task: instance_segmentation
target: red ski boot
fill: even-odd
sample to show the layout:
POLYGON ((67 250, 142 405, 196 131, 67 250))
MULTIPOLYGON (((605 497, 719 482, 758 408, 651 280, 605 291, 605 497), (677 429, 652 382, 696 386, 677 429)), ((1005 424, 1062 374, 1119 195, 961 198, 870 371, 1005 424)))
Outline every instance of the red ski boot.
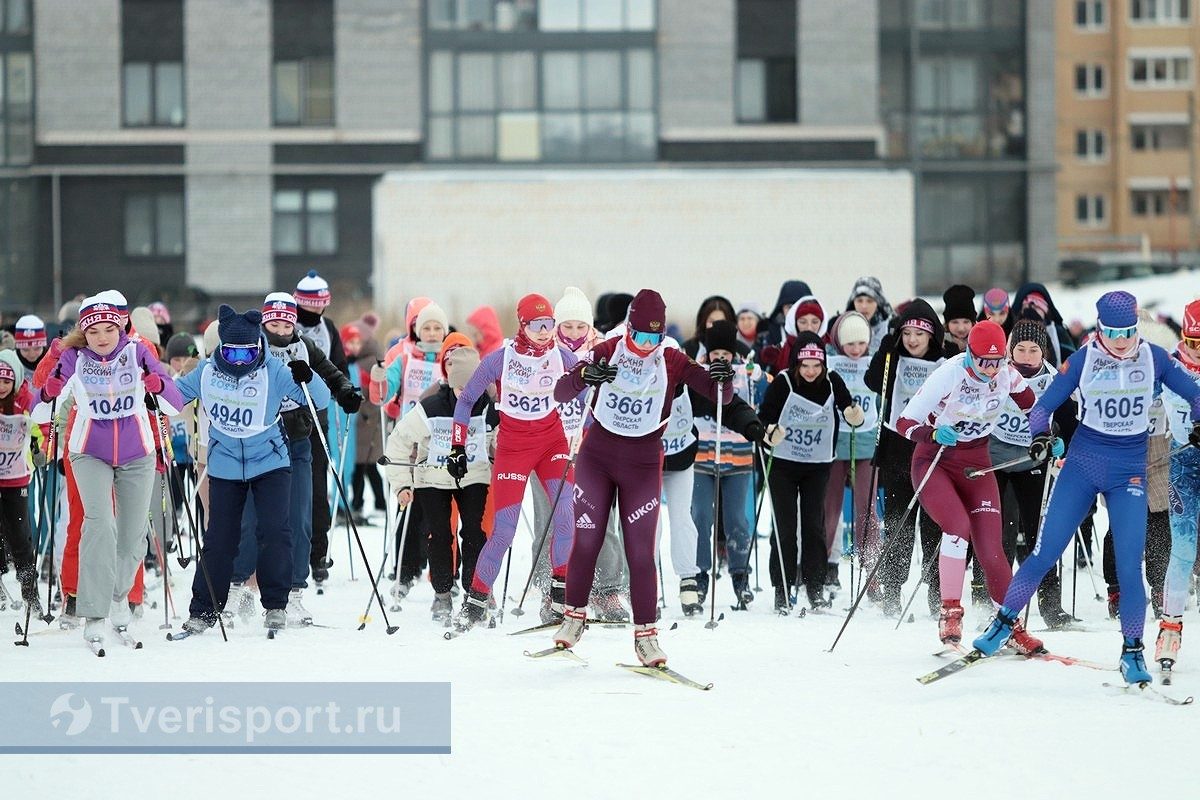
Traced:
POLYGON ((949 645, 958 645, 962 638, 962 622, 964 610, 958 600, 945 600, 942 605, 939 622, 939 636, 942 643, 949 645))
POLYGON ((1015 650, 1022 655, 1029 656, 1044 652, 1046 652, 1043 642, 1028 632, 1019 620, 1014 623, 1013 631, 1008 643, 1015 650))

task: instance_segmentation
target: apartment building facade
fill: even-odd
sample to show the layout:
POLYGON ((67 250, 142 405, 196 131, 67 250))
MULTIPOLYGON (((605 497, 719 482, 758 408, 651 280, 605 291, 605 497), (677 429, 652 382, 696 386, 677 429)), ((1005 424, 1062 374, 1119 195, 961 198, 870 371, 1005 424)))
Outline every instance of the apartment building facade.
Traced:
POLYGON ((1074 0, 1058 4, 1058 53, 1056 76, 1059 96, 1056 147, 1061 168, 1058 179, 1060 244, 1064 257, 1148 249, 1161 256, 1193 258, 1198 249, 1197 220, 1193 191, 1197 167, 1196 62, 1200 49, 1200 21, 1194 0, 1074 0))
POLYGON ((8 155, 0 158, 0 261, 5 306, 47 305, 105 282, 135 288, 136 301, 247 298, 290 284, 309 267, 319 269, 341 294, 369 298, 373 247, 371 189, 384 173, 409 170, 605 168, 812 166, 910 170, 916 177, 917 288, 931 292, 959 278, 980 286, 1048 275, 1056 248, 1053 220, 1053 14, 1035 0, 121 0, 1 0, 0 56, 9 60, 6 114, 0 120, 8 155))

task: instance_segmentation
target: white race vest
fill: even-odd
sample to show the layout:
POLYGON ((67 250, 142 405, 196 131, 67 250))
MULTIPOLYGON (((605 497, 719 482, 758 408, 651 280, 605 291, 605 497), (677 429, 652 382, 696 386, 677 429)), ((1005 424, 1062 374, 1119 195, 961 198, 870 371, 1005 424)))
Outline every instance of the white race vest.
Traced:
MULTIPOLYGON (((1019 408, 1010 395, 1006 399, 991 435, 1002 442, 1027 448, 1033 441, 1027 414, 1019 408)), ((1026 383, 1039 400, 1055 377, 1056 373, 1050 365, 1044 364, 1042 372, 1035 377, 1026 379, 1026 383)))
POLYGON ((584 408, 582 400, 576 398, 564 403, 558 404, 559 417, 562 423, 565 435, 568 441, 573 441, 582 429, 584 418, 584 408))
POLYGON ((841 377, 852 397, 853 403, 859 406, 864 412, 864 424, 857 429, 859 434, 873 431, 879 421, 878 396, 865 384, 865 376, 870 363, 870 358, 866 357, 855 359, 842 355, 830 355, 827 360, 828 370, 836 373, 841 377))
POLYGON ((31 423, 29 417, 23 414, 0 415, 0 480, 6 481, 23 479, 30 474, 28 458, 31 423))
MULTIPOLYGON (((444 466, 450 453, 454 423, 452 417, 426 418, 427 427, 430 433, 427 464, 432 465, 444 466)), ((486 418, 481 414, 470 418, 467 439, 465 444, 469 465, 473 465, 482 460, 488 460, 486 418)))
POLYGON ((250 373, 240 380, 216 370, 209 362, 205 366, 201 381, 201 395, 204 408, 211 426, 225 435, 239 439, 249 438, 261 433, 277 423, 278 416, 270 420, 266 419, 268 403, 269 374, 265 366, 250 373))
MULTIPOLYGON (((1191 412, 1190 403, 1164 385, 1161 397, 1166 414, 1171 434, 1176 444, 1181 445, 1186 444, 1192 429, 1191 412)), ((1196 383, 1200 385, 1200 374, 1185 367, 1185 371, 1196 383)))
POLYGON ((105 361, 93 360, 81 349, 72 379, 78 386, 77 403, 78 413, 88 419, 103 420, 113 420, 130 417, 141 413, 145 391, 141 376, 141 369, 137 362, 137 344, 131 341, 114 357, 105 361))
MULTIPOLYGON (((286 347, 269 346, 270 353, 284 362, 284 364, 288 364, 292 361, 299 360, 309 364, 309 357, 308 350, 303 341, 292 342, 286 347)), ((280 411, 285 412, 300 408, 300 405, 289 397, 285 397, 281 400, 280 411)))
POLYGON ((640 437, 654 432, 665 424, 662 415, 667 388, 667 370, 664 349, 660 347, 645 358, 631 351, 623 338, 617 345, 611 362, 617 369, 616 379, 603 385, 597 394, 594 417, 604 428, 615 434, 630 437, 640 437))
POLYGON ((696 442, 696 437, 693 431, 694 421, 693 409, 689 395, 686 388, 673 402, 666 429, 662 439, 664 455, 669 456, 682 452, 696 442))
POLYGON ((902 355, 899 360, 892 389, 887 427, 895 431, 899 418, 909 402, 929 377, 945 359, 934 362, 902 355))
POLYGON ((804 463, 820 463, 832 461, 834 454, 835 411, 832 390, 824 405, 819 405, 795 393, 790 380, 785 372, 781 375, 788 385, 789 394, 781 412, 779 423, 785 430, 785 440, 774 448, 775 455, 789 461, 804 463))
POLYGON ((1155 378, 1153 355, 1149 344, 1142 340, 1134 357, 1127 359, 1117 359, 1107 355, 1096 343, 1088 346, 1079 385, 1080 401, 1079 410, 1081 424, 1103 434, 1118 436, 1130 436, 1145 433, 1150 427, 1149 412, 1153 397, 1155 378))
POLYGON ((507 346, 505 351, 500 384, 500 410, 507 415, 520 420, 537 420, 545 417, 558 406, 553 397, 556 383, 564 373, 562 354, 557 345, 541 356, 529 356, 518 354, 513 346, 507 346))
POLYGON ((322 352, 326 357, 330 356, 332 342, 328 327, 323 319, 316 325, 311 327, 299 325, 297 327, 302 335, 310 339, 322 352))
POLYGON ((436 361, 424 360, 425 353, 415 346, 403 361, 404 367, 401 379, 401 416, 408 413, 420 400, 422 395, 433 385, 436 379, 437 367, 436 361))

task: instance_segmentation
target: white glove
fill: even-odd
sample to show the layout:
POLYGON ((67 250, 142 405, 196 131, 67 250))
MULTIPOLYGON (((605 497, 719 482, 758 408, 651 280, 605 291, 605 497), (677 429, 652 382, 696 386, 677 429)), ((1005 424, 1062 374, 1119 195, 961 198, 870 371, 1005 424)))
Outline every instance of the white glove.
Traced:
POLYGON ((853 428, 861 427, 865 421, 865 413, 861 407, 856 404, 849 407, 843 412, 843 416, 848 425, 853 428))

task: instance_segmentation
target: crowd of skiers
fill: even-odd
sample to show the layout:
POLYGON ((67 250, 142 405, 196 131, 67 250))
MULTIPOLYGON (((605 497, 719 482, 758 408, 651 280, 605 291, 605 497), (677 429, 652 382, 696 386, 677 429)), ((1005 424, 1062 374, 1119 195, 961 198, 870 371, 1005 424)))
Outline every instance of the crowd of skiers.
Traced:
POLYGON ((561 650, 575 646, 589 620, 633 623, 635 650, 644 665, 666 664, 655 626, 660 613, 657 559, 664 502, 680 608, 688 616, 701 612, 719 572, 727 573, 737 609, 750 605, 760 514, 769 515, 768 569, 776 611, 827 609, 841 587, 839 565, 846 559, 867 577, 862 592, 886 615, 898 617, 918 540, 928 608, 946 645, 961 642, 964 588, 996 617, 974 646, 988 655, 1006 643, 1027 655, 1043 648, 1019 618, 1034 593, 1050 630, 1076 622, 1063 608, 1060 557, 1069 542, 1090 568, 1097 497, 1103 497, 1111 527, 1101 551, 1111 610, 1123 627, 1122 670, 1131 683, 1145 679, 1143 562, 1160 628, 1155 658, 1169 668, 1179 653, 1183 608, 1194 580, 1200 491, 1200 300, 1181 309, 1182 324, 1152 318, 1125 292, 1108 293, 1097 305, 1096 329, 1079 340, 1067 328, 1046 286, 945 290, 941 314, 922 298, 891 306, 878 279, 861 276, 835 311, 822 304, 801 280, 786 281, 769 313, 716 295, 702 301, 690 337, 669 324, 665 300, 654 290, 589 298, 572 286, 555 302, 538 293, 518 299, 512 338, 491 306, 475 309, 458 328, 432 298, 414 297, 404 310, 403 329, 382 342, 373 312, 339 327, 326 315, 332 299, 327 282, 311 271, 289 292, 273 292, 244 313, 225 305, 202 334, 173 333, 165 305, 133 308, 113 289, 81 300, 66 335, 51 337, 39 317, 21 316, 0 356, 0 570, 12 565, 30 616, 40 616, 38 554, 63 620, 98 650, 110 626, 124 639, 145 598, 145 570, 198 560, 183 637, 248 620, 258 595, 268 631, 312 623, 302 593, 329 576, 329 532, 337 513, 354 527, 366 520, 366 485, 392 528, 391 598, 399 604, 429 567, 434 619, 462 634, 495 613, 495 585, 520 526, 527 488, 533 495, 533 582, 542 589, 542 618, 561 650))

